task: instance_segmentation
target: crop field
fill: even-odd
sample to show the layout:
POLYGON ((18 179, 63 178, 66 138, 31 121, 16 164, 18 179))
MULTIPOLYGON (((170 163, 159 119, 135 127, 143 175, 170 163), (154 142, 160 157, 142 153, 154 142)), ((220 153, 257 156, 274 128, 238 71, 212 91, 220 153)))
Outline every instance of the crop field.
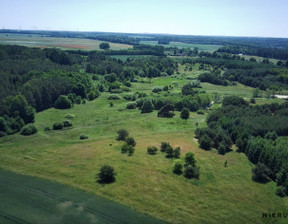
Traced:
POLYGON ((0 194, 1 198, 0 209, 0 223, 6 224, 15 223, 34 223, 45 224, 54 223, 69 224, 73 223, 82 224, 88 224, 93 223, 97 224, 108 223, 132 223, 136 224, 140 223, 151 224, 149 223, 161 224, 163 222, 138 213, 128 208, 96 196, 53 182, 37 178, 34 178, 0 170, 0 194))
MULTIPOLYGON (((88 39, 68 38, 59 38, 44 36, 29 34, 10 34, 0 33, 0 44, 18 45, 30 47, 45 48, 58 48, 66 50, 100 50, 99 44, 106 41, 92 40, 88 39)), ((113 50, 128 49, 133 47, 130 45, 114 43, 109 43, 111 49, 113 50)))
MULTIPOLYGON (((288 200, 275 196, 276 183, 272 182, 264 185, 252 181, 251 176, 252 165, 244 154, 233 151, 223 156, 218 154, 216 150, 206 151, 200 149, 194 137, 194 132, 197 127, 204 127, 208 109, 203 116, 191 111, 189 120, 182 120, 177 111, 174 118, 158 118, 156 111, 142 115, 138 109, 126 110, 127 101, 123 99, 110 101, 107 98, 110 93, 104 92, 99 98, 84 105, 74 105, 72 109, 60 110, 52 108, 36 114, 36 125, 40 131, 33 136, 23 136, 17 134, 0 138, 0 168, 18 173, 52 180, 125 205, 137 211, 157 218, 164 221, 177 224, 206 223, 285 223, 285 219, 262 218, 262 214, 266 212, 287 212, 288 206, 288 200), (184 162, 184 156, 186 152, 193 152, 200 167, 200 180, 190 180, 172 173, 173 164, 178 161, 184 162), (147 146, 159 146, 162 141, 170 142, 173 147, 181 146, 181 159, 167 159, 163 153, 159 152, 154 156, 147 155, 147 146), (136 149, 133 157, 120 153, 123 142, 115 140, 119 128, 127 129, 129 133, 136 141, 136 149), (95 176, 103 164, 108 164, 114 167, 117 173, 115 184, 102 185, 95 182, 95 176), (59 130, 44 131, 44 127, 52 127, 53 123, 63 121, 68 113, 76 116, 71 119, 73 126, 67 129, 59 130), (86 140, 80 140, 79 135, 83 133, 90 137, 86 140), (226 160, 229 166, 223 167, 226 160), (113 106, 108 105, 113 101, 113 106)), ((150 94, 153 86, 179 84, 171 91, 175 93, 180 92, 182 86, 189 80, 175 77, 162 77, 153 79, 146 83, 133 83, 132 93, 138 91, 150 94)), ((216 92, 221 95, 230 94, 251 97, 252 89, 241 85, 224 87, 203 83, 203 90, 212 93, 216 92)))
MULTIPOLYGON (((170 44, 168 45, 162 45, 165 47, 169 47, 186 48, 190 48, 192 49, 196 47, 201 51, 206 51, 213 52, 223 46, 221 45, 214 45, 196 44, 190 44, 179 42, 170 42, 170 44)), ((139 43, 144 44, 158 45, 158 42, 156 41, 142 41, 139 43)))

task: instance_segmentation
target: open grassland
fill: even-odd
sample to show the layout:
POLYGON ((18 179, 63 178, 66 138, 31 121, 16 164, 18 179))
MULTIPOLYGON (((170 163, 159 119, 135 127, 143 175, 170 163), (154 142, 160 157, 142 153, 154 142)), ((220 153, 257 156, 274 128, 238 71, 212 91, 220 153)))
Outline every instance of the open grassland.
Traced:
MULTIPOLYGON (((223 156, 213 150, 208 152, 199 148, 197 142, 194 138, 194 132, 196 128, 205 126, 207 110, 203 116, 192 112, 189 120, 181 120, 177 111, 174 118, 158 118, 156 111, 142 115, 138 109, 130 110, 125 109, 127 103, 124 99, 112 101, 114 105, 110 107, 107 97, 109 93, 102 93, 101 97, 84 105, 75 105, 72 109, 64 110, 49 109, 36 114, 36 124, 39 129, 38 133, 32 136, 23 136, 17 134, 0 138, 0 167, 18 173, 30 175, 56 181, 115 201, 128 206, 140 212, 151 215, 170 223, 188 224, 193 223, 285 223, 286 219, 262 218, 262 213, 286 213, 288 209, 288 200, 280 198, 275 195, 276 183, 260 184, 251 180, 251 170, 253 166, 248 160, 244 154, 233 151, 223 156), (172 168, 176 161, 180 161, 184 164, 184 153, 192 151, 197 159, 197 164, 201 167, 199 180, 189 180, 172 173, 172 168), (162 141, 170 142, 173 147, 181 146, 181 159, 167 159, 163 153, 159 152, 156 156, 147 155, 146 147, 151 145, 159 146, 162 141), (123 142, 116 141, 116 131, 121 128, 126 128, 137 143, 135 152, 133 156, 122 155, 120 149, 123 142), (113 166, 117 173, 116 182, 108 185, 101 185, 95 182, 95 176, 104 163, 113 166), (67 114, 73 114, 72 127, 56 131, 42 131, 46 127, 52 127, 53 123, 64 121, 67 114), (78 140, 81 133, 87 134, 90 138, 86 140, 78 140), (223 166, 227 159, 228 167, 223 166)), ((152 86, 168 85, 178 81, 178 86, 173 89, 174 93, 181 92, 181 86, 189 80, 167 77, 153 79, 148 83, 133 83, 132 91, 151 93, 152 86)), ((250 97, 253 89, 239 85, 231 87, 224 87, 203 83, 203 89, 207 92, 217 92, 222 95, 233 94, 250 97)))
MULTIPOLYGON (((93 40, 89 39, 67 38, 58 38, 45 36, 26 34, 10 34, 0 33, 0 44, 18 45, 30 47, 45 48, 58 48, 66 50, 100 50, 99 45, 103 42, 107 42, 105 41, 93 40)), ((128 49, 133 47, 130 45, 114 43, 108 42, 110 46, 110 49, 115 50, 128 49)))
MULTIPOLYGON (((194 49, 192 48, 197 48, 201 51, 206 51, 213 52, 223 46, 221 45, 214 45, 196 44, 190 44, 179 42, 170 42, 170 44, 168 45, 162 45, 165 47, 170 47, 185 48, 189 48, 194 49)), ((158 41, 140 41, 141 44, 145 44, 158 45, 158 41)))

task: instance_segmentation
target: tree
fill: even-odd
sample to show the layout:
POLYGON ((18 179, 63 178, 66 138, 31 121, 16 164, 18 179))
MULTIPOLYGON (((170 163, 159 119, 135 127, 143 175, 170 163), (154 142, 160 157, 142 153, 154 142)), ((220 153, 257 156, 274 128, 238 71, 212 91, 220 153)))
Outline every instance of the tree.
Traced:
POLYGON ((271 175, 271 171, 267 166, 262 163, 257 163, 257 164, 253 170, 252 169, 253 174, 252 179, 255 181, 263 183, 266 183, 270 181, 269 175, 271 175))
POLYGON ((89 101, 91 101, 95 99, 100 95, 98 91, 96 91, 96 92, 91 90, 88 94, 87 96, 89 101))
POLYGON ((109 43, 102 43, 100 44, 99 45, 100 49, 106 50, 110 48, 110 47, 109 43))
POLYGON ((196 165, 196 161, 193 153, 192 152, 188 152, 187 154, 186 152, 185 159, 185 166, 191 165, 193 167, 197 166, 196 165))
POLYGON ((189 118, 190 114, 190 112, 188 108, 184 107, 181 112, 180 117, 183 119, 187 120, 189 118))
POLYGON ((193 95, 197 92, 196 91, 195 92, 193 88, 194 86, 190 83, 186 84, 182 87, 182 95, 193 95))
POLYGON ((68 98, 68 97, 64 95, 60 95, 56 101, 55 104, 55 108, 58 109, 67 109, 72 107, 72 103, 68 98))
POLYGON ((173 173, 178 174, 176 175, 181 175, 182 173, 183 166, 182 165, 180 162, 176 162, 173 168, 173 173))
POLYGON ((118 135, 116 139, 119 141, 123 140, 123 141, 128 137, 129 133, 126 129, 120 129, 117 131, 118 135))
POLYGON ((205 150, 211 150, 212 145, 212 141, 208 135, 206 134, 202 135, 199 139, 198 142, 200 146, 200 148, 204 149, 205 150))
POLYGON ((170 118, 174 116, 175 115, 174 112, 174 106, 171 104, 167 104, 161 108, 158 112, 158 117, 165 117, 170 118))
POLYGON ((176 147, 174 150, 173 155, 174 153, 174 158, 180 158, 180 154, 181 148, 180 147, 176 147))
POLYGON ((116 174, 113 167, 112 167, 108 165, 103 165, 105 166, 102 166, 99 173, 97 175, 99 184, 100 183, 111 183, 115 182, 115 178, 116 174))
POLYGON ((160 152, 161 150, 161 152, 165 152, 168 146, 169 148, 170 146, 171 145, 167 142, 161 142, 160 152))
POLYGON ((141 108, 141 113, 149 113, 153 111, 154 107, 152 101, 150 99, 146 99, 143 103, 143 104, 141 108))
POLYGON ((194 167, 190 165, 186 166, 185 165, 184 173, 184 177, 189 178, 187 179, 191 179, 194 178, 199 179, 200 172, 198 171, 200 171, 200 167, 194 167))
POLYGON ((166 153, 166 157, 169 158, 173 158, 174 154, 174 151, 172 146, 168 146, 165 151, 166 153))
POLYGON ((27 125, 23 127, 20 133, 21 135, 25 135, 26 136, 34 134, 38 131, 37 127, 33 124, 27 124, 27 125))
POLYGON ((130 145, 134 147, 136 146, 136 142, 133 137, 126 137, 125 142, 128 144, 126 145, 130 145))
POLYGON ((147 149, 147 153, 151 155, 155 155, 157 153, 158 149, 156 146, 148 146, 147 149))
POLYGON ((6 120, 2 117, 0 117, 0 131, 4 132, 5 134, 7 131, 7 125, 6 120))

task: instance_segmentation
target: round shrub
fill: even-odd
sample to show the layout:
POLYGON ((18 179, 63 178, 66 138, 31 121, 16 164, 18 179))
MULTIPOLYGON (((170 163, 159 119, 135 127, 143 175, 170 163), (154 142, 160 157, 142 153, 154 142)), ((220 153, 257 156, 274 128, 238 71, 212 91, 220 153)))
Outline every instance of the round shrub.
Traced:
POLYGON ((115 94, 112 94, 108 96, 107 99, 110 100, 119 100, 120 98, 121 97, 115 94))
POLYGON ((173 168, 173 173, 178 174, 176 175, 181 175, 182 173, 183 165, 179 162, 175 163, 175 164, 173 168))
POLYGON ((6 133, 2 131, 0 131, 0 138, 6 136, 6 133))
POLYGON ((129 102, 131 103, 127 103, 126 108, 127 109, 135 109, 137 106, 138 105, 134 102, 129 102))
POLYGON ((24 126, 21 131, 20 134, 23 135, 27 136, 30 135, 37 133, 38 130, 34 124, 28 124, 24 126))
POLYGON ((112 167, 108 165, 105 165, 101 167, 99 174, 97 174, 99 184, 100 183, 111 183, 115 182, 115 178, 116 174, 113 167, 112 167))
POLYGON ((53 126, 53 130, 59 130, 63 128, 63 123, 62 123, 56 122, 58 123, 54 123, 53 126))
POLYGON ((136 142, 133 137, 127 137, 125 140, 125 143, 126 141, 127 145, 130 145, 134 147, 136 146, 136 142))
POLYGON ((58 109, 67 109, 72 107, 72 103, 67 96, 63 95, 60 95, 56 101, 55 104, 55 108, 58 109))
POLYGON ((152 92, 157 93, 162 91, 163 89, 163 87, 161 86, 155 86, 154 88, 153 86, 152 92))
POLYGON ((80 134, 80 140, 88 139, 88 136, 85 134, 80 134))
POLYGON ((197 114, 202 115, 204 115, 204 111, 203 110, 199 110, 198 109, 197 114))
POLYGON ((50 127, 46 127, 45 126, 44 131, 50 131, 52 129, 50 127))
POLYGON ((285 197, 286 195, 286 191, 285 187, 282 186, 278 186, 276 190, 276 195, 278 195, 280 197, 285 197))
POLYGON ((64 116, 66 117, 64 118, 68 119, 72 119, 76 116, 72 114, 68 114, 64 116))
POLYGON ((181 112, 180 117, 183 119, 187 120, 189 118, 190 114, 190 112, 188 108, 184 107, 181 112))
POLYGON ((124 99, 128 101, 132 101, 136 100, 136 95, 134 94, 127 94, 123 96, 124 99))
POLYGON ((117 131, 118 135, 116 139, 116 140, 120 141, 123 140, 123 141, 128 137, 129 133, 126 129, 120 129, 117 131))
POLYGON ((66 120, 64 121, 63 122, 63 127, 68 127, 72 126, 72 122, 70 120, 66 120))
POLYGON ((189 179, 190 179, 194 178, 199 179, 200 169, 200 167, 194 167, 190 165, 188 165, 187 167, 186 165, 184 172, 184 176, 189 179))
POLYGON ((155 155, 157 153, 158 149, 157 147, 153 146, 148 146, 147 149, 147 153, 151 155, 155 155))

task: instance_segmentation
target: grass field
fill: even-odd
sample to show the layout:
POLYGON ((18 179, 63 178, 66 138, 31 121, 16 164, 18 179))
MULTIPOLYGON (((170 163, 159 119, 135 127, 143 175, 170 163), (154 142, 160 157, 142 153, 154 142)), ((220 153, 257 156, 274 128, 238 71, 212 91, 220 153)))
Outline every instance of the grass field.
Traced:
MULTIPOLYGON (((165 47, 169 47, 186 48, 190 48, 192 49, 196 47, 201 51, 206 51, 213 52, 223 46, 221 45, 213 45, 195 44, 190 44, 179 42, 170 42, 170 44, 168 45, 162 45, 165 47)), ((158 45, 158 41, 142 41, 139 43, 144 44, 158 45)))
POLYGON ((74 223, 81 224, 99 224, 108 223, 112 224, 123 223, 163 224, 164 223, 151 217, 145 216, 138 213, 133 210, 110 201, 75 189, 70 187, 53 182, 37 178, 34 178, 0 170, 0 194, 1 198, 0 209, 0 223, 4 224, 17 223, 25 224, 29 223, 38 224, 48 224, 53 223, 70 224, 74 223))
MULTIPOLYGON (((272 182, 267 184, 259 184, 251 180, 251 170, 253 166, 247 159, 244 154, 233 151, 223 156, 213 150, 208 152, 200 149, 194 137, 194 129, 205 126, 207 110, 203 116, 192 112, 189 120, 181 120, 177 111, 174 118, 158 118, 156 111, 142 115, 138 109, 130 110, 124 109, 127 103, 124 99, 112 101, 114 106, 110 107, 107 98, 108 93, 103 93, 99 98, 84 105, 75 105, 72 109, 64 110, 49 109, 36 114, 36 124, 40 131, 36 135, 23 137, 19 134, 4 137, 0 139, 0 167, 18 173, 30 175, 56 181, 112 200, 125 205, 142 213, 150 215, 170 223, 188 224, 193 223, 285 223, 286 219, 262 218, 262 213, 269 212, 283 213, 288 211, 288 200, 280 198, 275 195, 276 184, 272 182), (197 160, 197 164, 201 167, 199 180, 189 180, 172 173, 173 164, 177 161, 184 163, 184 154, 189 151, 193 152, 197 160), (181 146, 181 159, 168 159, 160 152, 154 156, 148 155, 146 151, 147 146, 152 145, 159 146, 162 141, 169 141, 173 147, 181 146), (125 154, 121 154, 120 148, 123 143, 115 140, 119 128, 126 128, 137 143, 135 154, 129 157, 125 154), (113 166, 117 173, 116 182, 105 186, 95 183, 95 176, 104 163, 113 166), (46 126, 52 127, 53 123, 65 120, 65 114, 72 114, 76 116, 72 119, 73 127, 58 131, 42 131, 46 126), (90 138, 84 141, 78 139, 81 133, 87 134, 90 138), (223 166, 227 159, 228 167, 223 166)), ((169 85, 176 81, 180 85, 172 91, 180 92, 181 86, 189 80, 167 77, 153 79, 150 83, 133 83, 133 92, 137 91, 151 93, 153 86, 162 85, 169 85)), ((203 83, 203 90, 209 93, 217 92, 222 95, 229 94, 234 94, 248 97, 252 95, 252 89, 241 85, 224 87, 203 83)))
MULTIPOLYGON (((66 50, 100 50, 99 44, 106 41, 92 40, 88 39, 68 38, 57 38, 37 35, 25 34, 10 34, 0 33, 0 44, 20 45, 22 46, 42 48, 54 48, 52 47, 60 48, 66 50)), ((110 48, 113 50, 128 49, 133 47, 130 45, 113 43, 109 42, 110 48)))

